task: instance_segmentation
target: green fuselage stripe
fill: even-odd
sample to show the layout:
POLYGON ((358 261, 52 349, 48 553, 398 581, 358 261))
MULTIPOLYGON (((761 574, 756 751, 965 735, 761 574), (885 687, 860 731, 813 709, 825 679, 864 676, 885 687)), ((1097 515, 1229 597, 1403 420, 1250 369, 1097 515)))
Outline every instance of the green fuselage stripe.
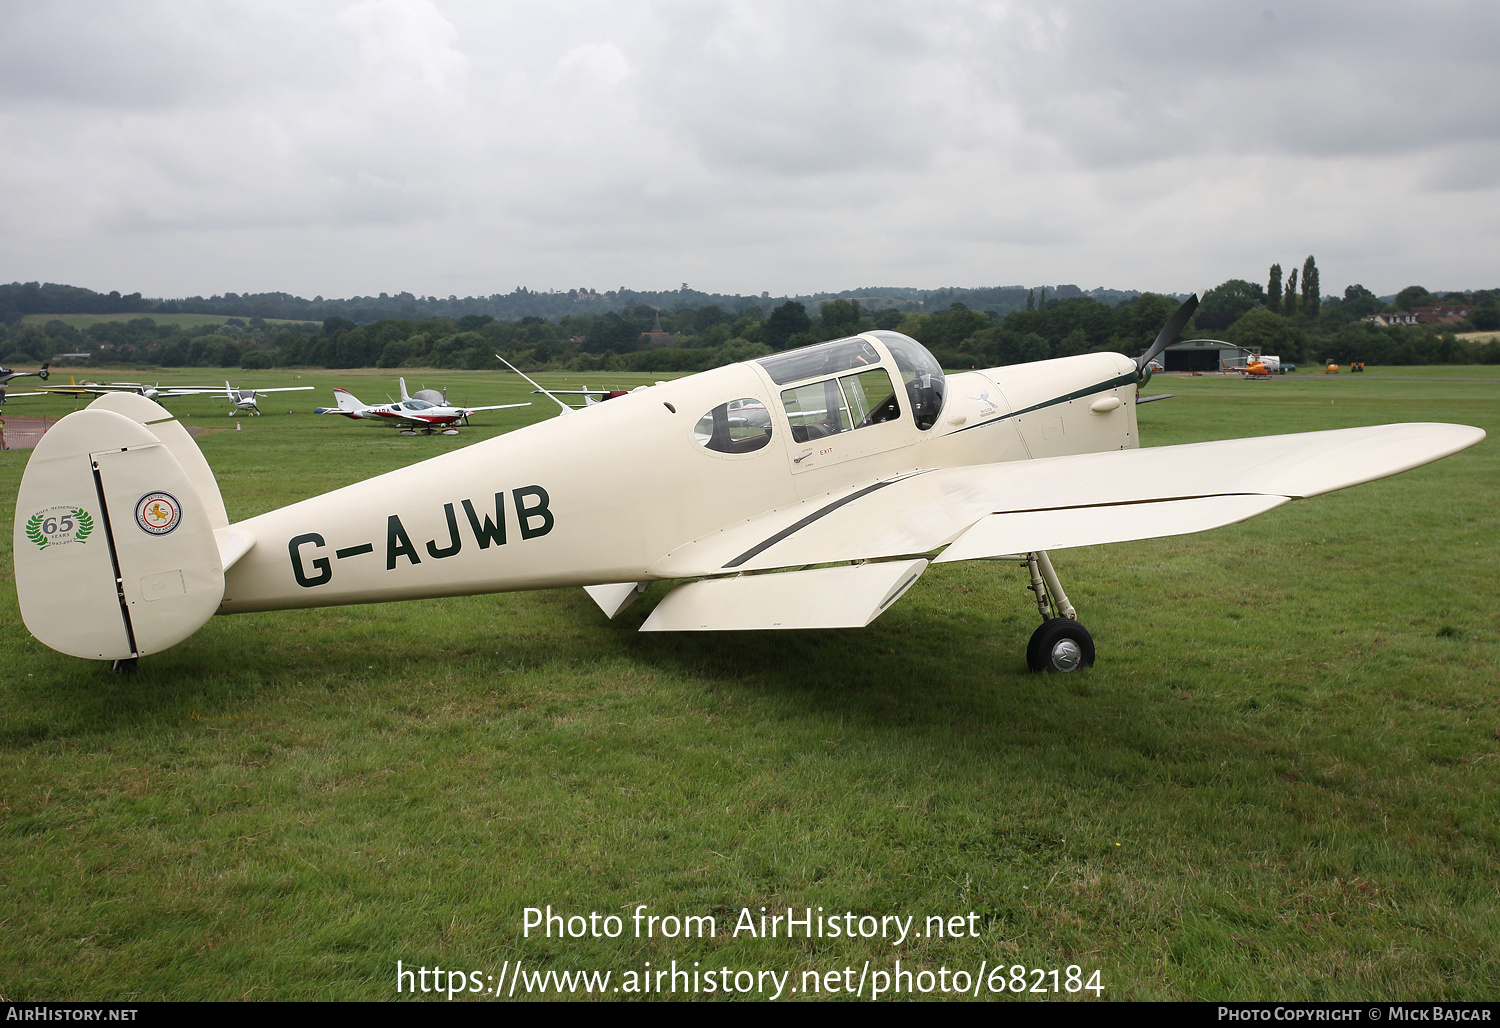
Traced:
POLYGON ((1011 411, 992 419, 959 429, 949 434, 956 434, 978 428, 985 427, 1016 417, 1063 403, 1101 391, 1135 383, 1138 375, 1132 372, 1121 375, 1114 379, 1077 390, 1019 410, 1011 411))

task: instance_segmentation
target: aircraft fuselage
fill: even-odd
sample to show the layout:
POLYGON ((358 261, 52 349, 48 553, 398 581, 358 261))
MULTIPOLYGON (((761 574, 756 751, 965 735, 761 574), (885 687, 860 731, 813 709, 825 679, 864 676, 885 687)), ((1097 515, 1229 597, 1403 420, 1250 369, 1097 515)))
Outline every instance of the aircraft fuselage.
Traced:
POLYGON ((794 425, 827 412, 789 411, 787 395, 815 395, 826 374, 776 382, 758 362, 731 365, 651 387, 249 519, 232 527, 255 539, 255 547, 225 573, 223 613, 653 580, 651 566, 671 550, 776 507, 828 498, 915 470, 1136 447, 1135 364, 1119 354, 1094 354, 946 376, 942 409, 926 431, 916 425, 898 367, 882 343, 879 363, 856 370, 887 369, 901 414, 823 437, 794 425), (770 439, 749 452, 721 452, 706 445, 712 409, 745 399, 759 401, 769 413, 770 439))

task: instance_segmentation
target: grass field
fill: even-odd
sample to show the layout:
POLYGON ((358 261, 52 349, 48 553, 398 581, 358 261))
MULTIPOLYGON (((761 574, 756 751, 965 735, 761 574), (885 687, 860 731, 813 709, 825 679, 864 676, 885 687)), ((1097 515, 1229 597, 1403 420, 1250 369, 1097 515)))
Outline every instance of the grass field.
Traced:
MULTIPOLYGON (((1196 536, 1056 552, 1057 570, 1099 646, 1098 666, 1068 677, 1028 675, 1022 654, 1036 617, 1022 570, 1007 564, 938 565, 866 631, 644 636, 635 632, 665 585, 611 623, 577 590, 220 618, 127 678, 44 649, 23 630, 10 582, 0 597, 0 994, 6 999, 393 999, 397 963, 500 976, 508 968, 626 972, 677 967, 802 972, 994 967, 1099 969, 1104 999, 1494 999, 1500 965, 1500 379, 1490 367, 1282 376, 1268 382, 1165 376, 1149 387, 1177 398, 1139 408, 1147 445, 1403 421, 1463 421, 1492 433, 1476 448, 1402 476, 1284 507, 1244 524, 1196 536), (729 936, 742 907, 870 915, 976 915, 977 938, 773 939, 729 936), (566 914, 623 916, 622 938, 522 938, 523 909, 548 905, 566 914), (715 939, 634 938, 630 914, 643 903, 647 914, 716 916, 715 939)), ((456 438, 407 438, 340 419, 275 413, 199 437, 235 520, 553 415, 540 405, 484 416, 489 426, 456 438)), ((267 398, 266 409, 307 411, 345 383, 369 403, 396 389, 391 372, 254 373, 254 385, 317 384, 318 392, 267 398)), ((525 398, 512 375, 407 372, 469 404, 525 398)), ((191 426, 229 427, 222 400, 175 401, 191 426)), ((6 523, 28 453, 0 453, 6 523)), ((547 384, 634 384, 653 376, 566 375, 547 384)))
MULTIPOLYGON (((134 312, 128 313, 94 314, 31 314, 23 316, 22 324, 43 325, 54 320, 59 320, 80 331, 99 323, 126 322, 144 317, 148 317, 159 325, 175 325, 182 328, 190 328, 202 325, 223 325, 232 316, 224 315, 177 313, 134 312)), ((267 324, 303 324, 309 319, 264 319, 267 324)), ((248 321, 247 317, 238 319, 248 321)))

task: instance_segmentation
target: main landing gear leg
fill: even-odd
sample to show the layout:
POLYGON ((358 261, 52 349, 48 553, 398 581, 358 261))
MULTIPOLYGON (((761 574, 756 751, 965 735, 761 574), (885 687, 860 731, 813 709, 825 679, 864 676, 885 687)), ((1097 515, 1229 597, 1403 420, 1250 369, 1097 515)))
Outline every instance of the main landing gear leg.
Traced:
POLYGON ((1027 663, 1032 672, 1065 673, 1094 665, 1095 647, 1089 632, 1076 620, 1076 610, 1069 602, 1046 551, 1036 551, 1027 555, 1026 563, 1031 579, 1030 589, 1035 593, 1043 623, 1032 635, 1027 647, 1027 663))

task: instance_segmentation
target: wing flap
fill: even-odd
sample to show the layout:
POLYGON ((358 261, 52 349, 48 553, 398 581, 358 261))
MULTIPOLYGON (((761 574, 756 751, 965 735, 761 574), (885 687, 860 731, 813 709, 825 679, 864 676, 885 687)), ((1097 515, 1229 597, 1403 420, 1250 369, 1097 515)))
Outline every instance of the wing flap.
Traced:
POLYGON ((709 631, 862 628, 883 612, 911 586, 927 567, 927 560, 917 559, 792 572, 702 580, 677 587, 656 607, 639 631, 709 631))
POLYGON ((1193 533, 1239 522, 1289 502, 1288 497, 1248 494, 1167 501, 992 514, 981 519, 938 556, 935 563, 1066 548, 1193 533))

